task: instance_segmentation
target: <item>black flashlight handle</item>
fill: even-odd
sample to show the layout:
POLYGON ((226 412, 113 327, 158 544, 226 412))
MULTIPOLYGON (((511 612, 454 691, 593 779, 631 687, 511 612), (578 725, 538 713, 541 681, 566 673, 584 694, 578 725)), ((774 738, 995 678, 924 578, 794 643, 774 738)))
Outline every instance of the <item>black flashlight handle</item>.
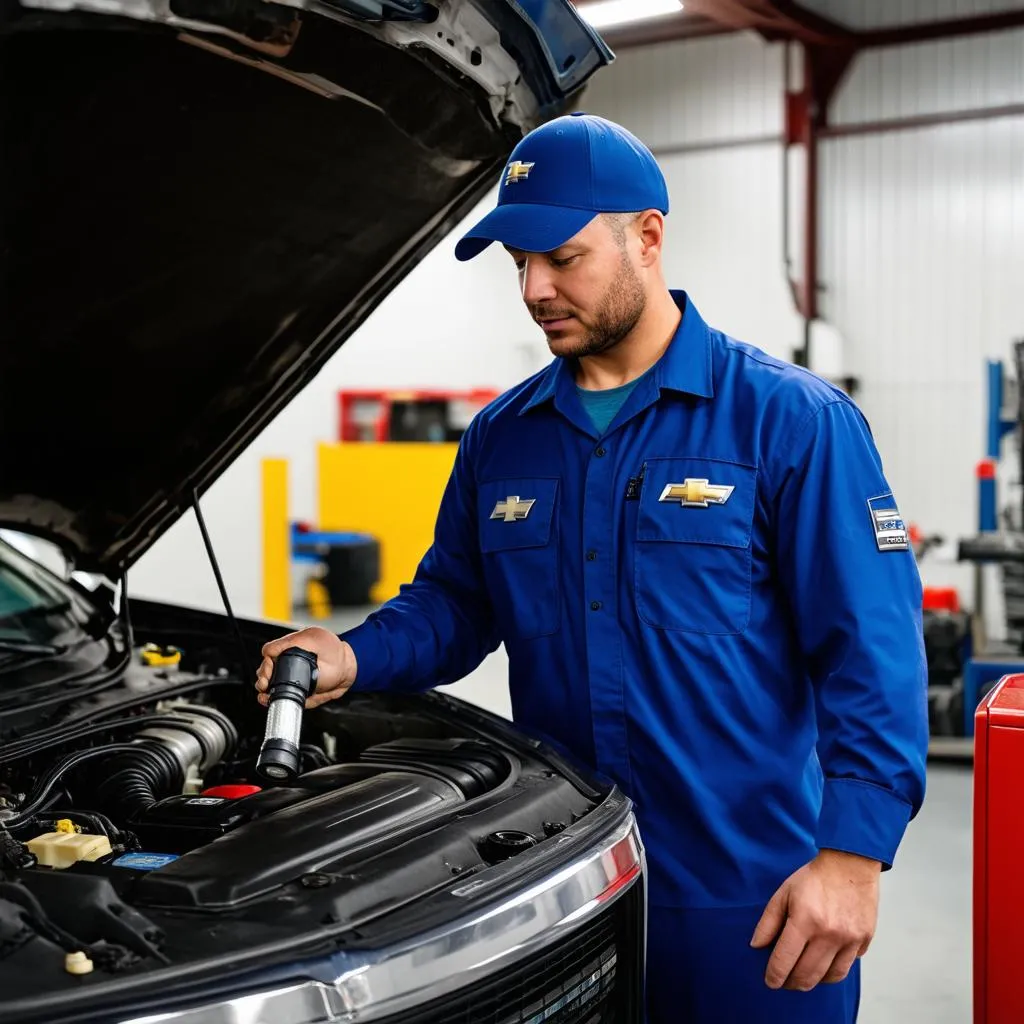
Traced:
POLYGON ((269 700, 266 730, 256 766, 257 772, 266 779, 280 782, 295 778, 301 766, 298 747, 305 701, 314 692, 318 676, 317 655, 299 647, 292 647, 281 653, 276 660, 268 692, 269 700))
POLYGON ((287 648, 276 660, 268 691, 269 701, 282 700, 292 700, 304 706, 306 699, 314 692, 318 676, 318 663, 316 654, 299 647, 287 648))

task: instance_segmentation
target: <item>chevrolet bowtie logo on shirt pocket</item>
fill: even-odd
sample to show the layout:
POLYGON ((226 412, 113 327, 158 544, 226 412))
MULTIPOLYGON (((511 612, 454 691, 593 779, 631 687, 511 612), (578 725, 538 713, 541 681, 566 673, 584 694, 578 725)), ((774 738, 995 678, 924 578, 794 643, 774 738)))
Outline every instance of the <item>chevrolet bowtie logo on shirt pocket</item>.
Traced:
POLYGON ((558 632, 561 619, 561 584, 557 516, 559 480, 555 478, 509 476, 480 481, 478 492, 478 532, 482 566, 487 592, 503 640, 528 640, 558 632))
POLYGON ((643 622, 656 628, 712 635, 734 635, 746 630, 752 607, 752 538, 757 488, 757 467, 737 461, 696 456, 648 458, 645 463, 635 526, 634 583, 637 612, 643 622))
POLYGON ((500 519, 506 522, 513 522, 526 519, 536 500, 535 498, 523 499, 517 496, 508 496, 504 499, 497 502, 491 514, 490 519, 500 519))
POLYGON ((734 485, 721 485, 711 484, 707 478, 686 478, 683 483, 670 483, 665 486, 659 498, 659 502, 678 502, 683 508, 708 508, 711 504, 720 505, 725 504, 735 489, 734 485))

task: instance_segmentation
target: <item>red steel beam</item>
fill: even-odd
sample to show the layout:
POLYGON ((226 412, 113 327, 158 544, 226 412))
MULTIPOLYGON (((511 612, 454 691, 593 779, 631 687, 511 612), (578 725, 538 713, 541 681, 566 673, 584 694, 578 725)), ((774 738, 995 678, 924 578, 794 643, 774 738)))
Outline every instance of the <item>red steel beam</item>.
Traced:
POLYGON ((852 46, 856 49, 898 45, 1000 31, 1024 26, 1024 10, 1011 10, 980 15, 877 29, 856 30, 807 9, 795 0, 687 0, 688 9, 697 10, 734 28, 754 29, 773 36, 819 45, 852 46))
MULTIPOLYGON (((827 123, 829 104, 839 83, 858 51, 851 45, 803 45, 803 86, 799 92, 792 91, 789 85, 790 56, 788 43, 786 49, 786 118, 785 149, 796 144, 804 149, 806 161, 803 203, 804 219, 803 271, 799 284, 792 279, 788 240, 788 214, 784 214, 786 274, 798 309, 804 319, 804 348, 800 358, 809 366, 811 325, 819 316, 818 295, 819 170, 819 142, 823 128, 827 123)), ((785 207, 788 211, 789 174, 784 172, 785 207)))
POLYGON ((838 45, 846 47, 852 45, 856 39, 856 32, 847 26, 830 18, 808 9, 793 0, 766 0, 769 6, 779 13, 784 34, 778 38, 790 39, 816 45, 838 45))
POLYGON ((795 39, 809 44, 822 45, 847 44, 854 35, 850 30, 829 19, 800 7, 789 0, 685 0, 686 9, 713 19, 735 30, 754 30, 771 39, 795 39))
POLYGON ((927 22, 892 28, 868 30, 857 33, 857 43, 859 48, 867 48, 902 45, 910 43, 945 39, 975 34, 1000 31, 1024 26, 1024 10, 1017 10, 950 20, 927 22))

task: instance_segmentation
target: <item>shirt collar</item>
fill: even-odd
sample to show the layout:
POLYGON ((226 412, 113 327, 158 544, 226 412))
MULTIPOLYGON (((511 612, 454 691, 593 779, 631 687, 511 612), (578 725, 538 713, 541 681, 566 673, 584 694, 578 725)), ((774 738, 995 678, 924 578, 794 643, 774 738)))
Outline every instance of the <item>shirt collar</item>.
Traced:
MULTIPOLYGON (((707 398, 714 397, 711 331, 685 291, 671 289, 671 294, 682 314, 679 325, 663 356, 653 368, 654 386, 663 390, 670 390, 707 398)), ((557 357, 541 375, 531 396, 520 411, 521 415, 536 407, 554 399, 566 389, 572 389, 575 385, 571 360, 557 357)))

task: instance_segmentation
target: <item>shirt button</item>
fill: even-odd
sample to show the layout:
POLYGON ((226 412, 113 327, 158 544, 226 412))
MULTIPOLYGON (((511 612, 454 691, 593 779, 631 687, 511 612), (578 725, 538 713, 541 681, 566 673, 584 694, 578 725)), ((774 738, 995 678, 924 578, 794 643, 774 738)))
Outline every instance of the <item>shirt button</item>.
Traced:
POLYGON ((586 557, 588 561, 592 561, 596 560, 597 556, 597 552, 592 550, 587 552, 586 557))
POLYGON ((595 453, 597 457, 603 457, 606 453, 606 449, 603 447, 598 447, 595 453))
POLYGON ((590 606, 592 610, 596 611, 601 609, 602 605, 601 601, 593 601, 590 606))

